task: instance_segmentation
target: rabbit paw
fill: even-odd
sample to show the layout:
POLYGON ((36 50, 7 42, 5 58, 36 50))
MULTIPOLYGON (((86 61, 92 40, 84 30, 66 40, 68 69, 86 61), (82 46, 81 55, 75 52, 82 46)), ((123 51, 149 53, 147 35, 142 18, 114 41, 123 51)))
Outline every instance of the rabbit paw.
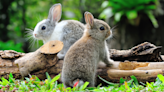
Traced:
POLYGON ((109 63, 113 63, 115 61, 109 58, 109 63))
POLYGON ((109 67, 113 66, 113 63, 109 63, 111 64, 108 64, 105 66, 109 67))
POLYGON ((109 58, 109 63, 105 66, 109 67, 113 66, 113 64, 114 60, 110 59, 109 58))
POLYGON ((58 59, 64 59, 64 56, 66 55, 59 53, 57 55, 58 59))

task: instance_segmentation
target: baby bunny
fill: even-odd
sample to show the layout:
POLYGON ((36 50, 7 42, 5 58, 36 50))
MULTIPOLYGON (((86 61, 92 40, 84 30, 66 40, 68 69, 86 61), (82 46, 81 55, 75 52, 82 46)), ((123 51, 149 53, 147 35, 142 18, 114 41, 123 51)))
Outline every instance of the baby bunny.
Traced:
POLYGON ((101 20, 95 19, 94 18, 92 14, 88 12, 85 12, 85 20, 87 24, 83 35, 80 39, 73 44, 68 51, 65 56, 62 71, 62 82, 64 83, 65 87, 73 87, 74 83, 79 82, 79 86, 81 86, 84 82, 88 81, 90 84, 88 85, 92 87, 95 86, 95 77, 98 64, 99 60, 100 61, 106 62, 107 66, 112 66, 114 61, 109 58, 109 54, 106 42, 106 39, 112 35, 112 33, 108 24, 101 20))
POLYGON ((50 8, 48 18, 43 20, 37 24, 35 28, 34 27, 33 37, 39 40, 43 40, 43 42, 44 44, 48 42, 48 41, 55 40, 59 40, 63 42, 64 44, 64 45, 63 49, 59 52, 57 56, 58 56, 59 59, 63 59, 65 55, 65 54, 72 44, 76 41, 82 37, 83 32, 84 28, 84 24, 81 23, 81 22, 73 20, 65 20, 58 23, 59 19, 60 21, 62 11, 62 7, 61 4, 55 4, 50 8))

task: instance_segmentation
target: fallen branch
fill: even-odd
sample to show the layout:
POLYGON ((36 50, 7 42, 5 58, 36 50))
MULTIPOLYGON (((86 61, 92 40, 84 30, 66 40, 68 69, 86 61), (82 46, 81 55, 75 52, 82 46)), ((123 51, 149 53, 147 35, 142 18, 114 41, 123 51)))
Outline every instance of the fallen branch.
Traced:
POLYGON ((152 62, 159 62, 163 61, 163 60, 160 55, 161 53, 161 48, 163 47, 159 46, 158 47, 148 42, 144 42, 144 43, 138 45, 128 50, 118 50, 112 49, 110 50, 111 56, 112 59, 116 61, 122 61, 127 60, 134 61, 143 62, 147 61, 152 62))
MULTIPOLYGON (((63 43, 59 41, 53 41, 44 45, 40 48, 37 51, 25 54, 19 53, 12 51, 1 51, 0 53, 2 53, 0 59, 0 76, 2 77, 8 78, 8 74, 11 72, 14 76, 16 78, 22 78, 21 75, 24 76, 28 76, 28 74, 35 75, 39 77, 41 79, 46 79, 45 72, 49 73, 51 77, 53 77, 60 73, 61 73, 63 62, 63 60, 58 60, 57 55, 58 52, 62 49, 63 45, 63 43), (17 64, 14 64, 14 60, 15 62, 17 64), (19 68, 17 66, 18 64, 19 68)), ((129 79, 131 75, 135 75, 139 81, 145 82, 146 81, 154 81, 158 73, 159 74, 164 74, 164 62, 131 62, 127 61, 125 62, 114 62, 114 65, 111 67, 106 67, 104 63, 100 62, 99 66, 97 70, 97 75, 109 81, 114 82, 118 82, 121 77, 128 79, 129 79)), ((135 54, 127 54, 135 51, 136 55, 140 55, 140 56, 144 55, 144 58, 147 54, 146 55, 147 50, 149 52, 148 54, 152 53, 153 57, 154 55, 155 57, 150 59, 158 60, 160 56, 160 51, 156 51, 151 49, 157 47, 153 46, 155 47, 148 48, 146 46, 149 46, 145 43, 140 45, 139 45, 131 49, 132 51, 129 50, 125 51, 119 51, 115 50, 115 54, 111 53, 112 56, 127 56, 127 55, 131 56, 135 54), (146 47, 148 49, 142 49, 146 47), (134 49, 134 48, 138 48, 138 49, 134 49), (139 50, 140 47, 141 50, 139 50), (124 52, 125 54, 122 53, 124 52)), ((102 82, 98 77, 97 80, 97 84, 102 83, 102 82)), ((120 61, 128 60, 127 57, 123 60, 123 59, 120 61)), ((142 60, 140 58, 136 60, 142 60)), ((129 59, 131 60, 135 59, 133 58, 134 59, 129 59)), ((146 59, 150 60, 149 58, 146 59)))

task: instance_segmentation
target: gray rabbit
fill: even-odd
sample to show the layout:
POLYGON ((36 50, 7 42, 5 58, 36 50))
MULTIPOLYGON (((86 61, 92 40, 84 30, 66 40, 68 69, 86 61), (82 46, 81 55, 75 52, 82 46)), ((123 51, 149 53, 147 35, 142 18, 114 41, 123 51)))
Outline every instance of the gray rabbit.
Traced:
POLYGON ((73 44, 68 51, 65 56, 62 71, 62 82, 64 83, 65 87, 73 87, 74 84, 78 81, 79 81, 79 86, 83 85, 83 83, 87 81, 91 84, 88 85, 92 87, 95 86, 95 77, 98 64, 99 61, 102 61, 108 65, 106 66, 112 66, 114 61, 109 58, 109 54, 107 46, 106 41, 107 38, 111 37, 112 33, 110 28, 108 24, 101 20, 95 19, 94 18, 92 14, 88 12, 85 12, 85 20, 87 24, 83 35, 80 39, 73 44))
POLYGON ((62 8, 61 4, 59 3, 60 4, 55 4, 50 8, 48 18, 43 20, 38 23, 34 29, 33 36, 35 38, 39 40, 43 40, 43 42, 44 44, 48 42, 48 41, 55 40, 59 40, 63 42, 64 44, 64 45, 63 49, 59 52, 57 56, 58 56, 59 59, 63 59, 67 51, 73 43, 82 37, 83 32, 84 28, 84 24, 81 23, 81 22, 74 20, 66 20, 59 22, 60 18, 61 18, 62 8))

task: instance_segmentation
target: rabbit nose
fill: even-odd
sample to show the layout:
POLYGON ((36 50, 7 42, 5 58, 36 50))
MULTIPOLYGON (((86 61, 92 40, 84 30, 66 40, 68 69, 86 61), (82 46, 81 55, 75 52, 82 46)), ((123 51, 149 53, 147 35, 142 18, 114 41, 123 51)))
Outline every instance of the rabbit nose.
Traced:
POLYGON ((35 38, 37 35, 38 34, 34 34, 35 38))

